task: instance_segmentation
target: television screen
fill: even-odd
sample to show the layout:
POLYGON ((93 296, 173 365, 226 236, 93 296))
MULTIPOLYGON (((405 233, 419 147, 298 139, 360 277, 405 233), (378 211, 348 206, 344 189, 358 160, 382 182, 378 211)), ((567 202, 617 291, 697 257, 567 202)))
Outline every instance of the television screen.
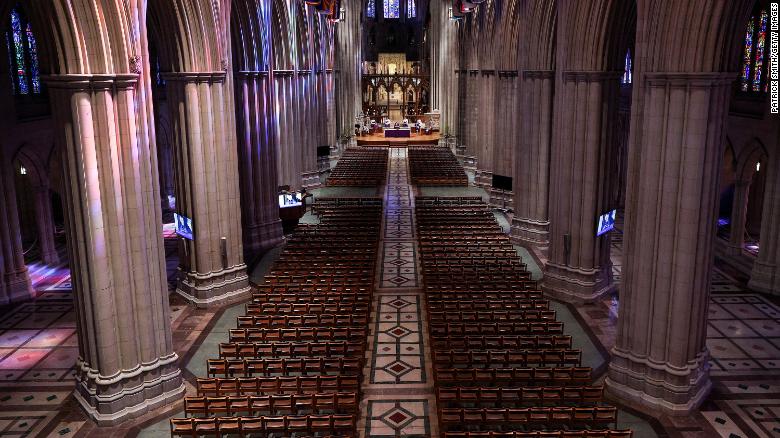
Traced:
POLYGON ((193 233, 192 220, 185 216, 175 213, 174 215, 176 234, 189 240, 193 240, 193 233))
POLYGON ((279 194, 279 207, 282 208, 294 207, 302 205, 302 196, 300 192, 295 192, 293 193, 287 193, 279 194))
POLYGON ((493 174, 492 179, 492 187, 498 189, 508 191, 512 191, 512 177, 505 176, 493 174))
POLYGON ((616 210, 612 210, 598 217, 597 237, 610 231, 614 228, 616 216, 616 210))
POLYGON ((317 157, 328 157, 330 154, 330 146, 326 145, 324 146, 318 146, 317 149, 317 157))

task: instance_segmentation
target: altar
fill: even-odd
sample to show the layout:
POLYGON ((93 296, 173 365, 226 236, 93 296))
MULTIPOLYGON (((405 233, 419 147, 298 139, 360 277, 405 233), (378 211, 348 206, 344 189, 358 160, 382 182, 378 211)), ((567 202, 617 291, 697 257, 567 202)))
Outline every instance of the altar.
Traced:
POLYGON ((387 138, 411 138, 411 128, 384 128, 384 136, 387 138))

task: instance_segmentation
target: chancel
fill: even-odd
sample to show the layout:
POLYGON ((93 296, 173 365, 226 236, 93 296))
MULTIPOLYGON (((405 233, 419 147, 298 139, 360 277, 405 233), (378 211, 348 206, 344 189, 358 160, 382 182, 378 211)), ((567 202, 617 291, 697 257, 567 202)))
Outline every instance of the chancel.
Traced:
POLYGON ((778 5, 767 0, 176 0, 0 0, 0 314, 0 437, 330 437, 555 438, 780 437, 780 127, 776 45, 780 39, 778 5))

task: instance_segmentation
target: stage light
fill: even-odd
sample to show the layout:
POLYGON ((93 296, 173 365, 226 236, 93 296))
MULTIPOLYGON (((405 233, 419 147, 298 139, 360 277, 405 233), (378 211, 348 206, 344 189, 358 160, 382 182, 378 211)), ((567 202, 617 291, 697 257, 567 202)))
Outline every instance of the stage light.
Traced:
POLYGON ((20 166, 20 171, 19 169, 20 175, 27 175, 27 170, 24 166, 20 166))
POLYGON ((759 172, 761 163, 759 162, 757 162, 756 165, 756 172, 759 172))

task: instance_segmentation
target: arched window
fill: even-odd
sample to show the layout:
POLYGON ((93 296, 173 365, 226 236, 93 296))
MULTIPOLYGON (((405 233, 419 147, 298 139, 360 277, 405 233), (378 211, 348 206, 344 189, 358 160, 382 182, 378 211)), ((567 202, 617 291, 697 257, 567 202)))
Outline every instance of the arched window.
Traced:
POLYGON ((629 49, 625 56, 624 67, 624 71, 621 77, 621 81, 620 81, 622 85, 628 85, 632 84, 633 79, 632 74, 632 70, 633 68, 631 54, 629 49))
POLYGON ((407 0, 407 17, 410 18, 415 18, 416 16, 416 0, 407 0))
POLYGON ((9 69, 11 77, 12 91, 14 95, 41 94, 41 87, 38 62, 37 43, 31 25, 18 6, 11 10, 8 20, 8 29, 5 34, 9 61, 9 69))
POLYGON ((384 18, 388 19, 389 18, 400 18, 399 10, 400 10, 399 4, 399 0, 383 0, 383 6, 384 18))
POLYGON ((766 9, 762 9, 751 15, 745 34, 744 46, 740 79, 740 90, 743 92, 758 93, 767 91, 767 84, 764 59, 765 55, 766 31, 768 17, 766 9))
POLYGON ((368 0, 367 6, 366 9, 366 16, 369 18, 375 18, 376 14, 376 0, 368 0))

